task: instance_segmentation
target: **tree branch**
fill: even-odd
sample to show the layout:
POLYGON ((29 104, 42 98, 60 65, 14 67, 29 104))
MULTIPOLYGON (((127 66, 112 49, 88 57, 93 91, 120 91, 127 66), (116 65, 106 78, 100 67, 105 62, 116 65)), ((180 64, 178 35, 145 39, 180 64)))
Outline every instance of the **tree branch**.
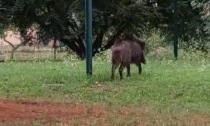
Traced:
POLYGON ((101 29, 99 33, 98 33, 96 38, 93 44, 93 50, 94 48, 93 52, 93 56, 100 51, 98 50, 101 46, 102 47, 103 40, 105 32, 107 31, 109 27, 108 26, 108 18, 109 14, 105 13, 106 14, 103 14, 105 24, 104 25, 101 29))
POLYGON ((75 38, 71 39, 67 39, 61 38, 61 41, 65 44, 72 50, 82 59, 86 58, 85 57, 84 52, 85 54, 85 50, 80 49, 76 43, 77 41, 75 38))
POLYGON ((15 48, 15 47, 12 43, 5 39, 7 38, 3 37, 3 40, 11 46, 13 47, 11 48, 15 48))
POLYGON ((106 31, 106 29, 102 29, 96 38, 93 44, 93 50, 94 48, 93 53, 94 56, 98 51, 98 47, 99 49, 102 45, 103 38, 106 31))

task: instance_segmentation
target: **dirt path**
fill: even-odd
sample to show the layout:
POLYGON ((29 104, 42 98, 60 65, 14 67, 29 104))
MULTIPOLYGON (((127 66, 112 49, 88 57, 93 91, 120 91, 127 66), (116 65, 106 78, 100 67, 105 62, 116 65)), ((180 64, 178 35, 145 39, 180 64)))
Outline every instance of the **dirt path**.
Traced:
POLYGON ((12 124, 25 123, 26 125, 30 125, 28 123, 40 121, 36 123, 45 123, 43 124, 50 123, 60 123, 60 122, 64 123, 68 123, 72 120, 83 118, 84 121, 87 120, 87 122, 83 122, 87 124, 89 119, 93 118, 98 120, 102 119, 105 114, 105 110, 104 110, 98 106, 94 106, 90 107, 82 105, 76 104, 66 104, 58 103, 40 102, 10 101, 0 101, 0 122, 8 124, 12 124))
POLYGON ((84 126, 94 125, 99 126, 125 125, 138 126, 151 125, 149 126, 172 125, 181 126, 183 125, 196 126, 200 125, 205 126, 210 126, 210 115, 197 115, 179 116, 160 114, 145 110, 146 109, 139 109, 137 110, 129 107, 125 108, 120 108, 116 110, 106 109, 104 107, 97 105, 88 105, 74 104, 58 103, 44 102, 16 101, 12 101, 0 100, 0 125, 11 125, 13 126, 18 124, 22 126, 24 125, 28 126, 39 125, 48 125, 52 126, 56 125, 67 126, 75 125, 84 126))

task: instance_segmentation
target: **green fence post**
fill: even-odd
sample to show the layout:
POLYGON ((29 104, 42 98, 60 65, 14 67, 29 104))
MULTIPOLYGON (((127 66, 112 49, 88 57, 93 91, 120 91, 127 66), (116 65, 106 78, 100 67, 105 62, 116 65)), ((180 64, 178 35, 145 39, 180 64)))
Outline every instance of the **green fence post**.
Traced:
POLYGON ((85 33, 86 49, 86 72, 88 76, 92 75, 92 0, 85 0, 85 13, 86 17, 85 24, 85 33))
POLYGON ((174 38, 173 36, 174 45, 174 55, 176 61, 178 58, 178 29, 177 20, 178 16, 177 9, 177 0, 173 0, 173 23, 174 27, 173 25, 174 33, 174 38))

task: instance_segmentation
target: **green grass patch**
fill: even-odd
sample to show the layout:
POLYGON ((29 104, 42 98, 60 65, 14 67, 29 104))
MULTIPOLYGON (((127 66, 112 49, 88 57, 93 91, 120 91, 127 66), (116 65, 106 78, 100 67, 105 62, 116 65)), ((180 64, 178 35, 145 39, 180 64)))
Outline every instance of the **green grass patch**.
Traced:
POLYGON ((117 70, 116 73, 116 79, 112 83, 110 80, 111 69, 111 64, 107 62, 93 61, 93 76, 89 78, 86 77, 85 70, 85 62, 81 61, 75 61, 53 62, 49 61, 45 62, 28 62, 22 63, 16 62, 0 63, 0 97, 7 99, 43 99, 53 101, 81 102, 86 104, 101 103, 108 106, 117 107, 129 106, 130 105, 137 107, 142 106, 146 106, 158 112, 179 114, 192 113, 210 113, 210 64, 206 62, 180 61, 175 62, 170 60, 157 61, 153 60, 144 65, 143 66, 143 73, 139 76, 137 67, 132 64, 131 71, 131 78, 126 78, 126 71, 124 71, 124 80, 120 81, 117 70))

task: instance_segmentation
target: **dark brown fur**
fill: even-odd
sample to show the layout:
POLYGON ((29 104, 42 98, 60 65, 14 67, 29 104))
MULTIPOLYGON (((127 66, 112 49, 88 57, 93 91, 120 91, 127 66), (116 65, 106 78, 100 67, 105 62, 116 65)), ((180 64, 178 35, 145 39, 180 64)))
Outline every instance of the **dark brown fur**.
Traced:
POLYGON ((145 64, 146 62, 143 51, 145 46, 145 43, 130 35, 123 35, 122 37, 116 40, 114 44, 111 48, 112 54, 112 73, 111 77, 112 81, 114 79, 114 75, 115 71, 119 65, 119 71, 120 79, 123 79, 123 75, 122 74, 125 67, 127 68, 127 76, 130 76, 130 64, 135 64, 138 66, 139 70, 139 75, 142 71, 141 63, 145 64))

